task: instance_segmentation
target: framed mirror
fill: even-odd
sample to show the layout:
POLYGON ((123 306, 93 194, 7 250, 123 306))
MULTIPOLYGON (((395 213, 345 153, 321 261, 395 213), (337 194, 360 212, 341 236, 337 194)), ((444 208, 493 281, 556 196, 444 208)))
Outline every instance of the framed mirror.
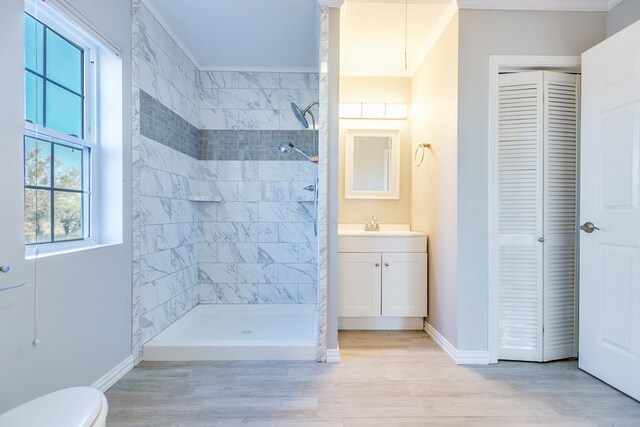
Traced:
POLYGON ((346 133, 345 162, 345 198, 352 199, 399 199, 400 179, 399 175, 400 171, 400 130, 368 130, 348 129, 346 133))

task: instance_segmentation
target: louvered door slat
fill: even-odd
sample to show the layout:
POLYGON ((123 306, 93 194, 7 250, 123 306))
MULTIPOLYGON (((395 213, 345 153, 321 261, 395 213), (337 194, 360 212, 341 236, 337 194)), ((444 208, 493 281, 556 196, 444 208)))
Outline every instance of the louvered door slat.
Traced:
POLYGON ((544 313, 543 360, 548 361, 576 356, 576 240, 577 172, 577 131, 579 81, 576 75, 553 72, 544 72, 545 91, 548 95, 545 99, 544 172, 544 230, 545 238, 544 261, 544 313))
POLYGON ((541 72, 500 75, 499 95, 498 188, 498 319, 498 359, 539 360, 542 354, 542 321, 541 280, 542 255, 537 239, 542 230, 542 136, 543 80, 541 72))
POLYGON ((498 358, 541 361, 575 356, 576 319, 575 256, 577 151, 578 79, 573 75, 541 71, 500 76, 498 151, 498 317, 498 358), (537 239, 543 236, 545 240, 543 245, 537 239))

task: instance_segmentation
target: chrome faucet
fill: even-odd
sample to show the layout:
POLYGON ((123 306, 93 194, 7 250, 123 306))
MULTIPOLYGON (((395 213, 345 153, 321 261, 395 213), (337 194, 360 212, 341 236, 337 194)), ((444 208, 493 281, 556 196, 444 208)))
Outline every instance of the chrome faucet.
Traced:
POLYGON ((365 226, 365 231, 380 231, 380 228, 376 217, 374 216, 372 216, 370 220, 365 226))

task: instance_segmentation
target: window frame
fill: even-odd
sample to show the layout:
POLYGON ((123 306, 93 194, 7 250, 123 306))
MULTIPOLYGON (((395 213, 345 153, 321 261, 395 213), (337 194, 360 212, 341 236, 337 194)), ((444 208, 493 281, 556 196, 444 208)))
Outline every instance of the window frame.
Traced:
MULTIPOLYGON (((98 78, 97 73, 100 47, 88 33, 62 14, 45 4, 25 1, 24 12, 83 51, 82 71, 83 75, 83 101, 82 138, 70 135, 29 122, 24 118, 24 129, 23 148, 26 138, 33 138, 54 144, 58 144, 83 149, 83 238, 79 239, 45 242, 25 243, 25 256, 29 258, 38 254, 72 250, 97 245, 99 241, 97 222, 98 222, 98 185, 96 181, 100 156, 97 135, 98 78)), ((23 179, 23 190, 28 187, 23 179)), ((28 72, 25 64, 24 70, 25 76, 28 72)), ((54 192, 53 181, 50 191, 54 192)), ((23 165, 27 161, 23 157, 23 165)))

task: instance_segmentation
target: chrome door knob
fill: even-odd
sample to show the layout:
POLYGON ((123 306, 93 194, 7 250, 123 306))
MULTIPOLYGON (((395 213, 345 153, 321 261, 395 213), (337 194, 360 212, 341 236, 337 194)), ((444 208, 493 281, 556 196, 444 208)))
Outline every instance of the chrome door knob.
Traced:
POLYGON ((588 221, 589 222, 585 222, 583 225, 579 226, 579 229, 587 233, 593 233, 594 230, 600 230, 600 228, 596 227, 593 223, 588 221))

